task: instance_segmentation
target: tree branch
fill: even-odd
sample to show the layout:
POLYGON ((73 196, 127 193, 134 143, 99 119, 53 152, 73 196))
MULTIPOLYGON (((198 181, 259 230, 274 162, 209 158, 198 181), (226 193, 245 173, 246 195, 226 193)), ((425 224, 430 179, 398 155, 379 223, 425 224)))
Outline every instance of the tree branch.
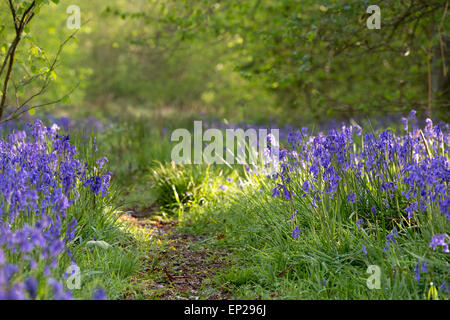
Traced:
MULTIPOLYGON (((13 65, 14 65, 16 49, 21 39, 22 34, 25 27, 31 20, 34 16, 34 11, 36 7, 36 3, 37 2, 33 1, 23 14, 18 26, 14 19, 14 23, 16 30, 16 35, 10 47, 0 70, 0 76, 4 73, 4 68, 8 65, 7 73, 6 73, 3 85, 2 94, 0 104, 0 120, 2 117, 4 112, 8 90, 8 86, 10 79, 13 65)), ((16 17, 16 12, 10 0, 10 9, 12 12, 13 17, 16 17)))

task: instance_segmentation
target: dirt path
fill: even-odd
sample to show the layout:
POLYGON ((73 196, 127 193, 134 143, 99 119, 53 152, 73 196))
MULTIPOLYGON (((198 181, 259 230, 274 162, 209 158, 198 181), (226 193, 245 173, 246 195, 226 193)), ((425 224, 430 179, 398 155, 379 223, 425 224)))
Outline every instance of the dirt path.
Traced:
MULTIPOLYGON (((226 252, 218 252, 207 245, 207 238, 196 235, 184 233, 177 228, 178 222, 174 220, 165 220, 158 216, 143 217, 129 212, 121 217, 122 220, 132 224, 148 235, 151 245, 141 270, 132 279, 135 290, 139 292, 138 298, 147 299, 182 300, 197 300, 201 299, 216 300, 229 298, 224 290, 216 287, 211 279, 226 263, 226 252)), ((136 299, 136 294, 126 294, 127 299, 136 299)))

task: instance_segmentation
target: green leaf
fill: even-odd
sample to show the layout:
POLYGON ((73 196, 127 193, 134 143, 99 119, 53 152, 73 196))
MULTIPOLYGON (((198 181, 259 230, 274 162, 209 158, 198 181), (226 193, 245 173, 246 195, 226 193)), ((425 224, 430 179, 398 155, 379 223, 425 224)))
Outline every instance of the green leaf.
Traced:
POLYGON ((70 97, 67 95, 63 97, 61 101, 61 104, 66 105, 70 105, 71 103, 70 97))

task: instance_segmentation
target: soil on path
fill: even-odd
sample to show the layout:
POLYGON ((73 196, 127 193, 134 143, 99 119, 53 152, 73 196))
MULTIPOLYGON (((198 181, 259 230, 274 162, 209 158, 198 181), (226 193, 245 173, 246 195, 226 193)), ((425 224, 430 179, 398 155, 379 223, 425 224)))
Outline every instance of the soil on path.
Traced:
POLYGON ((136 292, 139 292, 138 297, 144 299, 185 300, 197 300, 201 299, 218 300, 229 298, 225 290, 218 288, 212 280, 215 274, 227 264, 226 259, 227 253, 215 250, 208 245, 207 237, 185 233, 177 229, 178 221, 174 220, 165 220, 158 216, 154 215, 147 217, 132 212, 128 212, 121 217, 124 222, 134 224, 140 231, 149 235, 150 249, 144 260, 143 267, 132 279, 135 292, 127 294, 125 298, 136 299, 136 292))

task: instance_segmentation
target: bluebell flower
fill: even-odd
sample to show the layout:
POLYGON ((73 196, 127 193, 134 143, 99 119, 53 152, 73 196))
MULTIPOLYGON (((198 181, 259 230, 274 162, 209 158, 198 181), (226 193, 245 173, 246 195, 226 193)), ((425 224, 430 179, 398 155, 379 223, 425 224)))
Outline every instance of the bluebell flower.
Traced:
POLYGON ((297 208, 291 215, 290 220, 293 220, 297 214, 298 212, 297 208))
POLYGON ((355 133, 357 136, 361 136, 362 132, 362 128, 358 125, 355 125, 353 128, 355 133))
POLYGON ((448 239, 448 235, 446 234, 437 234, 432 236, 429 247, 435 250, 437 246, 442 246, 443 248, 442 252, 449 253, 448 242, 445 240, 448 239))
POLYGON ((386 246, 384 247, 384 251, 387 251, 389 248, 391 244, 395 244, 396 240, 397 235, 398 237, 398 232, 395 226, 392 231, 388 234, 387 233, 386 237, 385 237, 387 241, 386 242, 386 246))
POLYGON ((0 247, 0 266, 4 265, 6 261, 5 255, 2 249, 0 247))
POLYGON ((444 281, 443 281, 439 288, 444 292, 446 293, 450 293, 450 285, 449 285, 444 281))
POLYGON ((419 267, 419 263, 417 263, 414 270, 415 270, 415 279, 418 281, 420 281, 420 276, 419 267))
POLYGON ((306 180, 305 180, 302 186, 302 188, 305 192, 309 192, 310 188, 310 185, 308 181, 306 180))
POLYGON ((423 261, 421 265, 421 272, 423 273, 427 273, 428 271, 427 266, 425 261, 423 261))
POLYGON ((300 232, 299 227, 300 226, 296 225, 292 232, 292 236, 294 239, 298 239, 300 232))
POLYGON ((31 299, 35 299, 37 295, 38 284, 35 278, 31 277, 28 277, 24 282, 26 290, 28 293, 31 299))
POLYGON ((407 131, 408 131, 408 119, 404 117, 403 118, 402 116, 401 121, 403 125, 404 130, 407 131))
POLYGON ((106 300, 107 298, 106 292, 100 287, 98 287, 94 293, 93 298, 93 300, 106 300))
POLYGON ((98 159, 96 163, 98 164, 100 169, 102 169, 107 162, 108 162, 108 159, 105 157, 100 158, 99 161, 98 159))
POLYGON ((356 198, 355 194, 352 192, 348 194, 347 198, 347 202, 349 202, 354 203, 356 198))
POLYGON ((415 202, 413 203, 409 206, 405 208, 405 212, 406 211, 408 215, 408 219, 411 219, 413 216, 413 212, 418 209, 417 202, 415 202))
POLYGON ((359 219, 357 219, 355 223, 359 230, 361 228, 361 224, 362 225, 364 224, 364 220, 361 218, 359 219))

